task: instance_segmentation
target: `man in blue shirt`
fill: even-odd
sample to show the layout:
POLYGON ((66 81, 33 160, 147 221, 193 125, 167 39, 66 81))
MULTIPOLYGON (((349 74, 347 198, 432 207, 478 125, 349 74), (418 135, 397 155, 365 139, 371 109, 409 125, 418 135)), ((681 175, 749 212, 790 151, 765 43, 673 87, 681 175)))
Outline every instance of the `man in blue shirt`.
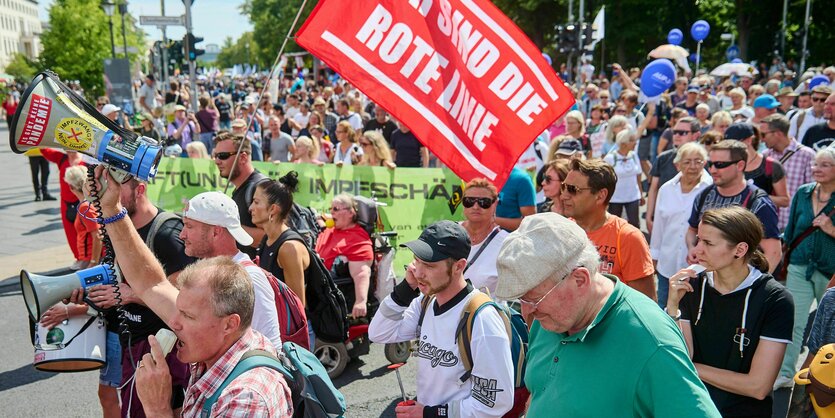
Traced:
POLYGON ((535 214, 536 212, 536 192, 530 175, 522 169, 514 168, 511 172, 507 181, 499 194, 499 201, 496 210, 496 223, 501 227, 507 230, 512 231, 516 230, 524 217, 535 214))

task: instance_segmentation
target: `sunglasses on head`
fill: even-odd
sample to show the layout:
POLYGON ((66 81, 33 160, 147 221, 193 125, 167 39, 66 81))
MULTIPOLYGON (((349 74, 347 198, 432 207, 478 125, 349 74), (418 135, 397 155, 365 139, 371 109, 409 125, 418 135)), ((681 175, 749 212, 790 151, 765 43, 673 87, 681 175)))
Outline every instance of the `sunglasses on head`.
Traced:
POLYGON ((495 198, 481 197, 463 197, 462 203, 465 208, 469 208, 473 207, 476 203, 483 209, 487 209, 492 206, 496 199, 495 198))
POLYGON ((566 192, 572 195, 576 195, 578 193, 583 190, 592 190, 592 188, 590 187, 579 187, 574 185, 563 183, 561 185, 561 190, 562 192, 566 192))
POLYGON ((228 159, 233 155, 237 154, 237 152, 215 152, 213 158, 216 159, 223 161, 228 159))
POLYGON ((743 160, 735 160, 733 161, 709 161, 705 164, 708 169, 714 167, 718 169, 723 169, 733 165, 743 160))

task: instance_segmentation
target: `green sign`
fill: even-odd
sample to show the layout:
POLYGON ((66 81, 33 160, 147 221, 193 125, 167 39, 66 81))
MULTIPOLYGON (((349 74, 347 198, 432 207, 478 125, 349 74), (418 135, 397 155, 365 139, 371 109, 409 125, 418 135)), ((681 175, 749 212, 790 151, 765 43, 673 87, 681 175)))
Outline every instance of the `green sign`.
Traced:
MULTIPOLYGON (((364 167, 302 164, 253 162, 254 167, 274 180, 292 170, 298 171, 300 183, 294 199, 297 204, 314 208, 320 212, 327 211, 334 196, 341 193, 374 197, 380 205, 379 211, 384 230, 398 232, 395 244, 416 239, 427 225, 442 219, 462 220, 462 211, 459 206, 461 195, 462 181, 448 169, 399 168, 392 170, 382 167, 364 167)), ((223 191, 227 181, 221 178, 213 161, 182 158, 165 158, 160 162, 156 178, 149 183, 147 193, 150 200, 164 209, 179 212, 190 198, 204 191, 223 191)), ((395 262, 396 271, 402 275, 403 266, 411 261, 412 257, 408 250, 403 249, 398 252, 395 262)), ((230 186, 228 192, 231 196, 234 187, 230 186)))

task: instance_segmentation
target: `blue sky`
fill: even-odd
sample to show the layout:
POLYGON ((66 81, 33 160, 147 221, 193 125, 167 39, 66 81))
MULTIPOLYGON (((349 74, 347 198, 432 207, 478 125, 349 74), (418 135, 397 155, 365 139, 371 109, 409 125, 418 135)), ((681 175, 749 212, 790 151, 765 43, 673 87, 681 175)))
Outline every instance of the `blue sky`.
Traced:
MULTIPOLYGON (((227 36, 237 39, 242 33, 253 29, 247 17, 241 14, 239 7, 242 2, 231 0, 194 0, 194 5, 192 9, 193 25, 195 35, 204 37, 204 44, 214 43, 220 45, 227 36)), ((157 16, 161 14, 160 4, 161 0, 128 0, 129 13, 135 16, 146 15, 157 16)), ((184 14, 184 7, 181 0, 163 0, 165 3, 166 15, 173 16, 184 14)), ((41 0, 39 4, 40 16, 43 21, 48 21, 48 9, 54 0, 41 0)), ((169 27, 167 32, 168 38, 182 38, 185 33, 184 27, 169 27)), ((144 30, 148 33, 151 40, 161 39, 161 33, 155 26, 143 26, 144 30)))

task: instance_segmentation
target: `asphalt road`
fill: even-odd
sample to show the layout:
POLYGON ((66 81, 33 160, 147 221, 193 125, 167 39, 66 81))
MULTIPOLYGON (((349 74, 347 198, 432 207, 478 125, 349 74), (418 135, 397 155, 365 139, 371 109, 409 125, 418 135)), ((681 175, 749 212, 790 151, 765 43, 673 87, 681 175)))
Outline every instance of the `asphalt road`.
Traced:
MULTIPOLYGON (((32 189, 27 157, 11 153, 8 144, 8 133, 4 125, 0 130, 0 167, 4 167, 4 181, 0 188, 0 223, 4 232, 0 241, 0 338, 0 417, 42 417, 46 416, 81 417, 101 416, 97 395, 98 372, 64 373, 60 374, 37 371, 32 365, 33 351, 29 336, 26 310, 19 288, 16 272, 23 268, 33 271, 48 271, 72 262, 61 227, 57 202, 32 202, 32 189)), ((349 407, 345 417, 394 417, 394 407, 400 399, 400 390, 395 375, 386 369, 389 363, 384 357, 381 345, 372 344, 370 353, 350 363, 342 375, 335 383, 345 396, 349 407)), ((415 392, 415 366, 407 365, 401 369, 405 388, 411 397, 415 392)), ((49 183, 51 194, 58 195, 57 171, 53 165, 49 183)))

